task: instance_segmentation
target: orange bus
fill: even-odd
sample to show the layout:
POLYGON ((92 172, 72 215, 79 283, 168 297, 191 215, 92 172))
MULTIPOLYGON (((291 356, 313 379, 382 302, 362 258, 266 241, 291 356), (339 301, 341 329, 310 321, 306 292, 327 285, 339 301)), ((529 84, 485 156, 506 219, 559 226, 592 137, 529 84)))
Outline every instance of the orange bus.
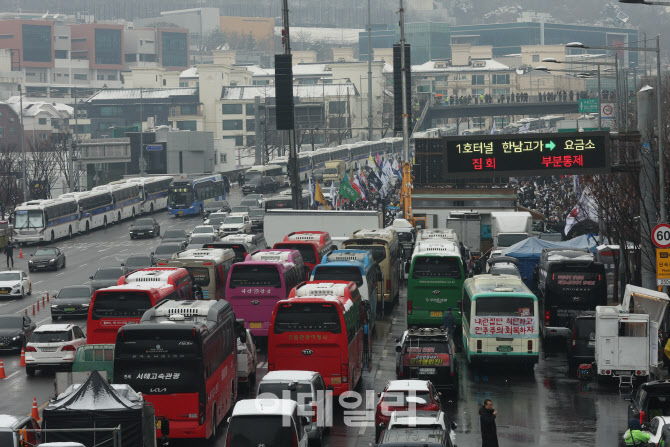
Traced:
POLYGON ((317 281, 304 283, 292 290, 289 299, 280 301, 276 304, 271 321, 268 336, 268 370, 302 370, 319 372, 323 376, 326 386, 337 396, 354 389, 361 378, 364 361, 364 314, 361 297, 354 282, 340 281, 317 281))

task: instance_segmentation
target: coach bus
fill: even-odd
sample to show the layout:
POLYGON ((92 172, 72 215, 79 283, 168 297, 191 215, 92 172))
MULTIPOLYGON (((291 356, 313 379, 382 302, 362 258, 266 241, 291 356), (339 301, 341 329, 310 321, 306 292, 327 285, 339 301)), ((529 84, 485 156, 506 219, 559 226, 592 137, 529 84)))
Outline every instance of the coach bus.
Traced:
POLYGON ((329 281, 322 284, 304 284, 294 290, 291 298, 277 302, 273 312, 268 339, 268 371, 277 371, 285 369, 315 371, 321 373, 327 387, 332 387, 334 397, 348 391, 352 391, 360 380, 365 362, 364 353, 364 338, 363 327, 365 319, 360 293, 356 293, 355 284, 344 281, 329 281), (303 286, 309 289, 305 295, 299 291, 303 286))
POLYGON ((95 187, 92 191, 109 191, 112 195, 114 203, 114 222, 118 223, 124 219, 133 218, 137 215, 141 214, 141 204, 140 191, 139 187, 136 183, 132 183, 125 180, 121 180, 108 184, 95 187))
POLYGON ((463 323, 462 332, 463 344, 470 364, 486 361, 500 361, 517 363, 530 368, 539 360, 539 317, 538 300, 518 276, 504 274, 500 275, 482 274, 465 280, 462 293, 463 311, 463 323))
POLYGON ((312 270, 311 281, 336 280, 353 281, 360 292, 364 303, 370 307, 370 328, 374 328, 376 318, 383 318, 383 315, 378 315, 377 301, 381 301, 381 288, 379 284, 383 279, 380 268, 368 250, 336 250, 325 256, 321 263, 312 270))
POLYGON ((47 242, 66 237, 70 237, 78 232, 79 214, 79 206, 74 198, 65 198, 63 199, 55 199, 31 201, 19 205, 14 212, 14 241, 20 244, 32 242, 47 242))
POLYGON ((399 297, 400 285, 400 249, 398 235, 396 230, 390 227, 385 229, 361 230, 353 233, 352 238, 347 240, 342 243, 342 248, 364 250, 370 251, 375 261, 379 264, 384 280, 382 284, 383 297, 382 308, 386 307, 385 303, 391 303, 399 297))
POLYGON ((309 278, 305 276, 305 265, 302 256, 298 250, 280 249, 264 249, 253 252, 247 255, 245 261, 284 261, 292 263, 296 265, 302 273, 301 276, 308 280, 309 278))
POLYGON ((107 226, 108 224, 116 221, 116 216, 114 210, 114 199, 111 192, 103 190, 90 191, 75 193, 73 194, 75 199, 78 203, 80 212, 79 226, 79 230, 83 232, 87 232, 94 229, 107 226))
POLYGON ((116 286, 97 290, 91 300, 87 321, 87 344, 113 343, 119 328, 126 324, 139 322, 143 312, 154 306, 163 299, 180 300, 191 300, 193 296, 191 281, 188 271, 182 268, 156 267, 138 270, 120 278, 116 286))
POLYGON ((172 176, 156 176, 154 177, 142 177, 129 179, 129 183, 134 183, 139 185, 141 202, 140 208, 142 213, 150 213, 167 208, 169 186, 171 185, 174 180, 172 176))
POLYGON ((285 261, 246 261, 235 264, 231 267, 226 285, 226 299, 232 304, 237 316, 245 320, 245 326, 256 337, 268 335, 271 315, 276 303, 281 300, 286 299, 291 289, 304 280, 301 269, 295 264, 285 261))
POLYGON ((457 325, 461 324, 460 302, 463 283, 466 277, 466 273, 458 246, 454 243, 445 240, 435 239, 436 240, 418 242, 412 255, 408 277, 407 288, 407 323, 409 327, 442 327, 444 313, 448 308, 452 309, 457 325))
POLYGON ((284 175, 281 166, 276 164, 272 164, 268 165, 263 165, 253 166, 246 170, 244 174, 245 183, 249 182, 253 179, 267 177, 272 178, 278 185, 282 185, 284 180, 284 175))
MULTIPOLYGON (((278 195, 271 198, 265 200, 264 205, 266 211, 274 209, 292 209, 293 207, 292 197, 289 190, 289 193, 282 193, 278 195)), ((309 209, 309 193, 303 192, 301 196, 301 209, 309 209)))
POLYGON ((218 300, 225 298, 225 283, 231 267, 235 261, 235 252, 231 249, 215 249, 189 249, 175 253, 172 258, 158 262, 158 266, 164 266, 177 268, 181 267, 186 269, 190 275, 193 286, 197 286, 201 289, 203 299, 207 300, 211 299, 218 300))
POLYGON ((205 205, 213 201, 220 201, 225 200, 225 195, 223 177, 220 173, 196 179, 186 179, 176 180, 169 186, 168 195, 168 210, 170 215, 180 216, 187 215, 203 214, 205 205))
MULTIPOLYGON (((239 331, 231 305, 224 300, 214 301, 181 301, 165 300, 143 313, 138 324, 128 324, 121 328, 115 338, 114 363, 114 376, 117 382, 129 384, 136 392, 141 392, 145 400, 153 406, 158 420, 162 418, 170 422, 169 437, 178 439, 193 438, 215 439, 219 425, 233 407, 237 396, 237 357, 236 344, 238 335, 244 340, 246 335, 239 331)), ((161 438, 160 426, 156 426, 156 437, 161 438)))
POLYGON ((234 235, 228 235, 217 241, 206 243, 202 248, 233 249, 235 256, 233 263, 244 262, 248 254, 268 247, 263 234, 236 234, 234 235))
POLYGON ((322 261, 323 257, 332 251, 334 247, 329 233, 322 231, 300 231, 287 234, 282 242, 275 243, 273 249, 283 249, 298 250, 301 254, 304 262, 307 276, 313 269, 313 268, 322 261))

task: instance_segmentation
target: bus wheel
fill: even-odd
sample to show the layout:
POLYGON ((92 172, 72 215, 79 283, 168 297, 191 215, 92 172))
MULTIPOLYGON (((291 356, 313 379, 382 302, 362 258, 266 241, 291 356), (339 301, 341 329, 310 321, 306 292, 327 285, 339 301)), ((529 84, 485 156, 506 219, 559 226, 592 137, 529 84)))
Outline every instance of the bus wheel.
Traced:
POLYGON ((212 420, 211 435, 210 439, 213 443, 214 442, 216 441, 217 429, 217 420, 216 405, 214 405, 212 411, 212 420))

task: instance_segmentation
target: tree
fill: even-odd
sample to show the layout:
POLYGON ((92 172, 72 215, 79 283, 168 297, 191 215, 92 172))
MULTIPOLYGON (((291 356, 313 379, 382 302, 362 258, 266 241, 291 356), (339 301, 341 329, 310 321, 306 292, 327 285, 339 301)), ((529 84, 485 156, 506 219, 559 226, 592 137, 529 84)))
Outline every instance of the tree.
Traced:
POLYGON ((0 144, 0 218, 4 218, 16 205, 22 202, 23 197, 21 176, 21 158, 16 146, 0 144))

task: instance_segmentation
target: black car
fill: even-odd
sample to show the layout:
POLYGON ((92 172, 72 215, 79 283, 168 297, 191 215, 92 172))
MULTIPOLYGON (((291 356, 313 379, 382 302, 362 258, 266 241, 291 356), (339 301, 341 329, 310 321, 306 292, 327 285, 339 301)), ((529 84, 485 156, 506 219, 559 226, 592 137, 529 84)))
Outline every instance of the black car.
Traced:
POLYGON ((156 262, 163 260, 171 259, 173 254, 182 251, 186 248, 186 242, 164 242, 160 244, 152 254, 154 257, 156 262))
POLYGON ((12 315, 0 315, 0 350, 20 350, 25 347, 37 326, 28 316, 12 315))
POLYGON ((186 242, 189 236, 184 229, 169 229, 164 232, 161 243, 172 242, 186 242))
POLYGON ((670 416, 670 381, 666 380, 660 380, 643 383, 639 386, 628 406, 628 419, 634 418, 639 420, 644 423, 648 423, 656 416, 670 416), (640 417, 641 413, 645 413, 643 417, 640 417))
POLYGON ((127 258, 125 262, 120 265, 124 268, 125 274, 126 274, 139 269, 154 267, 156 264, 153 254, 147 255, 132 255, 127 258))
POLYGON ((160 225, 154 218, 148 217, 150 218, 141 218, 133 222, 129 228, 130 238, 133 239, 137 237, 155 237, 160 236, 160 225))
POLYGON ((592 364, 595 360, 595 312, 589 311, 585 311, 573 317, 570 325, 571 335, 568 339, 568 343, 567 356, 569 368, 569 373, 574 374, 580 364, 592 364))
POLYGON ((211 234, 197 234, 192 236, 190 240, 188 245, 188 249, 196 249, 203 248, 204 245, 207 244, 218 241, 219 239, 217 235, 211 234))
POLYGON ((447 330, 442 328, 421 328, 405 331, 401 339, 396 340, 396 375, 399 380, 414 378, 431 381, 436 389, 456 392, 458 385, 458 371, 456 357, 456 349, 453 339, 447 330))
POLYGON ((277 183, 273 178, 269 177, 262 177, 260 178, 256 177, 251 180, 242 187, 242 193, 245 195, 250 193, 254 193, 275 192, 279 189, 279 185, 277 183))
POLYGON ((252 227, 252 232, 263 232, 264 226, 264 220, 265 210, 261 209, 254 209, 249 212, 249 216, 251 221, 252 227))
POLYGON ((48 248, 38 248, 36 252, 32 255, 28 262, 29 270, 31 272, 42 269, 56 270, 60 267, 66 267, 66 258, 64 253, 58 248, 50 247, 48 248))
POLYGON ((98 269, 94 275, 89 277, 91 280, 91 286, 96 290, 117 285, 118 281, 120 277, 124 276, 124 267, 102 267, 98 269))
POLYGON ((213 201, 206 204, 203 210, 204 217, 206 217, 210 214, 214 212, 222 211, 226 212, 230 212, 231 207, 227 201, 223 200, 224 201, 213 201))
POLYGON ((51 304, 51 317, 53 321, 63 316, 78 316, 87 317, 91 299, 95 290, 91 285, 74 285, 62 288, 53 298, 54 300, 51 304))

